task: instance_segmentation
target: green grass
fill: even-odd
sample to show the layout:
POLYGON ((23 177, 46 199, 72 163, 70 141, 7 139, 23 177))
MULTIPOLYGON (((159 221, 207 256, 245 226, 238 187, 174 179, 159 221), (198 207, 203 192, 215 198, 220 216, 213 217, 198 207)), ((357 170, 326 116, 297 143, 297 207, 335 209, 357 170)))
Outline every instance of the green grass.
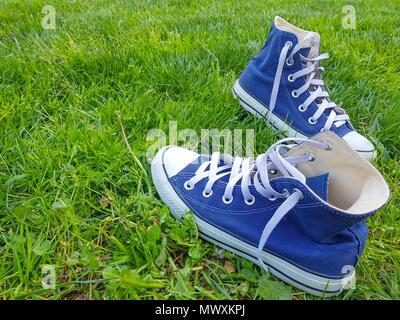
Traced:
POLYGON ((265 41, 274 16, 279 15, 302 28, 319 32, 322 38, 322 52, 329 52, 331 58, 323 63, 326 70, 324 78, 333 99, 344 106, 358 131, 373 140, 380 153, 374 163, 383 174, 391 187, 392 199, 386 207, 367 220, 370 230, 366 249, 357 268, 357 286, 335 299, 400 299, 400 265, 400 168, 399 164, 400 136, 400 2, 396 1, 188 1, 181 0, 139 1, 60 1, 2 1, 0 7, 0 298, 7 299, 253 299, 273 298, 316 299, 311 296, 292 288, 243 259, 227 252, 220 252, 212 245, 197 238, 197 232, 189 215, 184 225, 175 221, 157 195, 150 177, 150 166, 144 157, 151 141, 145 141, 149 129, 158 128, 168 132, 169 121, 177 121, 178 129, 191 128, 200 133, 201 128, 256 129, 256 154, 264 152, 279 136, 262 122, 248 115, 231 96, 231 87, 252 56, 256 54, 265 41), (357 21, 356 30, 342 30, 342 7, 351 3, 356 9, 357 21), (56 8, 56 30, 45 30, 41 27, 42 7, 49 4, 56 8), (56 273, 56 289, 42 289, 43 265, 54 265, 56 273), (141 164, 132 156, 125 143, 117 115, 120 115, 131 148, 141 164), (230 274, 224 267, 229 261, 236 270, 230 274))

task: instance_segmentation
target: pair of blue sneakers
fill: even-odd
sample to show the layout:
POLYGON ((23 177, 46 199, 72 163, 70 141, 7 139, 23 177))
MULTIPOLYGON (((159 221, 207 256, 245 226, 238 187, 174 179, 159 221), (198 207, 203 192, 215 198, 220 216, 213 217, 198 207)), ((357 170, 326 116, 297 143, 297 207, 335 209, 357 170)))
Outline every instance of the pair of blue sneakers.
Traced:
POLYGON ((193 211, 200 235, 206 240, 248 259, 292 285, 314 295, 334 296, 339 294, 354 279, 354 268, 363 251, 367 237, 368 230, 365 220, 384 205, 389 199, 390 191, 382 175, 367 160, 374 156, 373 144, 354 130, 345 111, 334 104, 325 90, 321 76, 323 69, 318 63, 328 55, 319 53, 319 34, 302 30, 288 23, 280 17, 276 17, 267 41, 257 56, 252 59, 233 88, 233 94, 247 110, 264 118, 279 130, 284 130, 290 138, 280 140, 255 159, 246 159, 216 152, 211 155, 200 154, 177 146, 165 146, 156 154, 151 166, 153 181, 160 196, 176 219, 181 220, 186 212, 193 211))

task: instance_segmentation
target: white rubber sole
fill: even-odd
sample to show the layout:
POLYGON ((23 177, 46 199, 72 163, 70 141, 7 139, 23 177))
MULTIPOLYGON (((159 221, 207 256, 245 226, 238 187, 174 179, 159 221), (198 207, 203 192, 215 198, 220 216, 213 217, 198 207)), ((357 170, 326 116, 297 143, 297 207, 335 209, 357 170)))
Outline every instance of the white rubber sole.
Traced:
MULTIPOLYGON (((308 293, 318 296, 332 297, 340 294, 345 287, 349 284, 355 275, 354 271, 345 277, 341 278, 329 278, 306 271, 274 255, 264 251, 262 255, 262 259, 269 269, 274 275, 295 287, 308 293)), ((260 264, 256 258, 257 247, 242 241, 225 232, 194 215, 200 236, 206 240, 218 246, 230 251, 251 261, 258 265, 260 264)), ((182 220, 184 214, 191 210, 182 200, 175 191, 169 181, 163 166, 163 154, 168 147, 163 147, 156 155, 151 165, 152 176, 154 184, 161 198, 176 219, 182 220)))
MULTIPOLYGON (((239 102, 246 110, 260 118, 264 119, 268 123, 277 131, 282 131, 286 137, 295 137, 299 138, 308 139, 308 137, 289 126, 289 124, 283 121, 272 113, 270 113, 268 109, 258 101, 246 92, 240 85, 238 79, 232 88, 232 93, 235 99, 239 98, 239 102)), ((364 158, 369 161, 375 157, 377 151, 368 152, 364 152, 356 150, 358 154, 364 158)))

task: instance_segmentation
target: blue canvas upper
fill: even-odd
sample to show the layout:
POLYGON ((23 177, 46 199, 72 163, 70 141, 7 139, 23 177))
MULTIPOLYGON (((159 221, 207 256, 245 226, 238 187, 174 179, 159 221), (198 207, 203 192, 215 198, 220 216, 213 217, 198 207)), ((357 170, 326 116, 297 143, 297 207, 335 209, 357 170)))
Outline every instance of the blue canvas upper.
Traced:
MULTIPOLYGON (((356 215, 343 212, 334 208, 327 203, 329 173, 306 179, 306 186, 296 179, 285 177, 271 179, 271 186, 279 192, 284 189, 291 190, 298 188, 303 193, 304 197, 293 210, 286 215, 274 230, 265 246, 264 250, 290 262, 307 271, 333 278, 340 278, 344 276, 343 266, 355 266, 366 242, 368 229, 365 223, 365 218, 374 212, 356 215), (308 188, 313 189, 314 194, 308 188)), ((265 225, 285 199, 279 199, 272 201, 259 195, 253 185, 249 188, 255 198, 255 203, 250 206, 245 203, 239 185, 234 188, 232 204, 225 204, 221 199, 225 190, 228 178, 222 178, 214 183, 212 195, 207 199, 202 195, 207 179, 198 182, 192 190, 184 189, 184 183, 193 177, 200 164, 196 160, 168 180, 177 194, 194 213, 203 220, 247 243, 257 246, 262 232, 265 225)))
MULTIPOLYGON (((292 49, 299 42, 296 34, 278 29, 274 23, 270 30, 268 38, 265 44, 258 54, 251 60, 239 78, 239 84, 245 91, 268 109, 274 80, 281 51, 287 41, 293 42, 292 49)), ((303 48, 293 56, 294 60, 294 64, 290 66, 286 64, 284 66, 277 98, 273 114, 288 124, 297 131, 308 137, 312 136, 320 132, 326 122, 328 115, 327 111, 321 116, 316 124, 309 124, 308 119, 313 116, 318 108, 316 101, 313 101, 305 112, 299 112, 298 107, 311 95, 308 90, 296 98, 292 96, 291 92, 300 88, 306 81, 306 76, 301 76, 291 83, 288 79, 288 76, 302 69, 302 63, 300 59, 300 54, 307 57, 310 48, 303 48)), ((353 130, 351 124, 347 123, 337 127, 333 124, 329 130, 341 137, 353 130)))

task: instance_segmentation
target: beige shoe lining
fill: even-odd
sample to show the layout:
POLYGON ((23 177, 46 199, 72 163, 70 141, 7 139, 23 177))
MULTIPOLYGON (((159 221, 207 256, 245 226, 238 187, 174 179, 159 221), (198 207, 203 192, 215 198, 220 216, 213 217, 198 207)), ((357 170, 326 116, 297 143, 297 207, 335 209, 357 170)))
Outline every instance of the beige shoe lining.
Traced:
POLYGON ((297 167, 306 177, 311 177, 329 173, 328 196, 328 203, 332 206, 352 214, 361 214, 370 212, 379 208, 385 204, 390 196, 390 191, 384 179, 377 169, 359 155, 343 140, 331 132, 323 132, 312 139, 320 142, 327 141, 331 147, 330 151, 322 150, 305 143, 298 146, 289 151, 285 156, 299 156, 311 151, 315 158, 314 161, 298 164, 297 167))

